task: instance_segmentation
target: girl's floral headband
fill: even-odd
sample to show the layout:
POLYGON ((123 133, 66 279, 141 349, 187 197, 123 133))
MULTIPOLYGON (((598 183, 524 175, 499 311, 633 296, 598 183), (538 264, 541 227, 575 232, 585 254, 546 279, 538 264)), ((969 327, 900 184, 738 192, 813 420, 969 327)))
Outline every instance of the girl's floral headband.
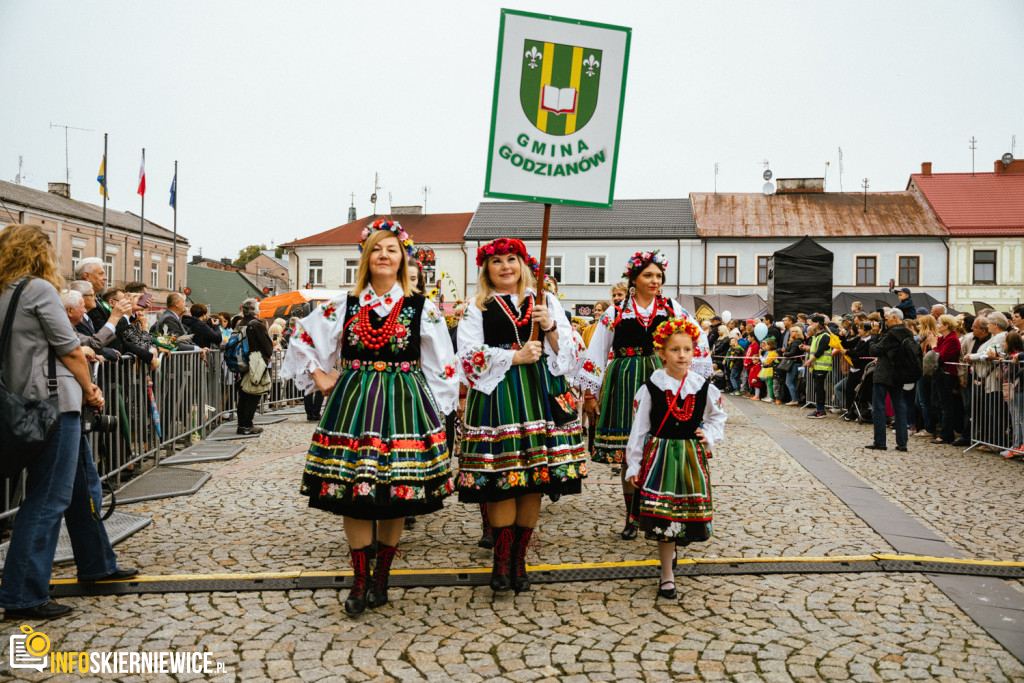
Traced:
POLYGON ((706 352, 699 348, 698 343, 701 331, 700 327, 688 318, 679 318, 675 319, 671 319, 661 323, 656 329, 653 335, 653 346, 660 350, 672 335, 677 334, 685 334, 691 337, 694 343, 694 350, 693 354, 694 358, 703 356, 706 352))
POLYGON ((521 240, 513 238, 500 238, 478 248, 476 259, 477 266, 481 268, 489 257, 511 254, 517 254, 523 259, 535 276, 539 276, 539 262, 527 252, 525 245, 521 240))
POLYGON ((628 281, 632 281, 649 265, 653 263, 659 267, 664 273, 667 269, 668 265, 668 258, 657 249, 655 251, 637 252, 629 259, 623 272, 622 277, 628 281))
POLYGON ((393 232, 405 250, 408 260, 414 259, 414 243, 412 239, 397 221, 382 219, 378 219, 370 225, 363 229, 358 246, 359 251, 362 252, 365 243, 371 234, 379 230, 387 230, 393 232))

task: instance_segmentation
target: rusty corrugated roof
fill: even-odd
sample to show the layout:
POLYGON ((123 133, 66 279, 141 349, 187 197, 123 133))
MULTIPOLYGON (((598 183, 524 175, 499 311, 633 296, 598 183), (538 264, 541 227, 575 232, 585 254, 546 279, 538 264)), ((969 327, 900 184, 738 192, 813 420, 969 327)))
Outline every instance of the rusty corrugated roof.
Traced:
POLYGON ((311 236, 278 245, 283 247, 341 245, 351 245, 358 244, 362 230, 378 218, 394 219, 404 228, 416 244, 427 245, 443 243, 460 243, 474 213, 442 213, 436 214, 371 215, 311 236))
POLYGON ((690 193, 698 234, 705 238, 728 237, 798 238, 803 236, 820 237, 861 237, 914 235, 944 237, 948 233, 929 209, 914 192, 868 193, 866 213, 862 194, 844 193, 777 194, 769 196, 759 193, 690 193))

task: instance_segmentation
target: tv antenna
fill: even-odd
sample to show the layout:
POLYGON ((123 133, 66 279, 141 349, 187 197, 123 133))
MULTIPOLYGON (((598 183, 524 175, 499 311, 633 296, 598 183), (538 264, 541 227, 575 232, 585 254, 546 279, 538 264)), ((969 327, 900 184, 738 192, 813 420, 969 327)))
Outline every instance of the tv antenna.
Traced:
POLYGON ((377 192, 378 192, 380 188, 379 183, 379 173, 375 172, 374 189, 373 193, 371 194, 370 201, 373 206, 373 214, 376 215, 377 192))
POLYGON ((715 161, 714 170, 714 192, 717 196, 717 177, 719 173, 719 163, 715 161))
POLYGON ((18 159, 18 172, 15 178, 15 184, 21 185, 23 181, 29 180, 26 176, 23 171, 23 156, 19 154, 18 159))
POLYGON ((843 157, 843 153, 840 145, 838 148, 839 175, 840 192, 842 193, 842 179, 844 168, 843 157))
POLYGON ((869 185, 869 180, 866 176, 862 182, 864 201, 864 208, 863 210, 866 214, 867 206, 867 192, 869 185))
POLYGON ((827 175, 830 164, 830 162, 826 160, 825 165, 825 172, 823 180, 823 191, 828 188, 827 187, 827 175))
POLYGON ((1016 135, 1014 134, 1011 139, 1011 154, 1015 155, 1016 139, 1016 135))
POLYGON ((975 174, 975 153, 977 140, 973 135, 970 141, 970 148, 972 152, 972 178, 975 174))
POLYGON ((430 193, 431 189, 429 186, 423 186, 421 189, 424 198, 423 203, 423 213, 426 214, 427 202, 427 195, 430 193))
POLYGON ((50 121, 50 128, 64 128, 65 132, 65 147, 66 169, 66 183, 69 183, 68 142, 68 129, 87 132, 94 132, 93 129, 87 129, 76 127, 60 124, 54 124, 50 121))

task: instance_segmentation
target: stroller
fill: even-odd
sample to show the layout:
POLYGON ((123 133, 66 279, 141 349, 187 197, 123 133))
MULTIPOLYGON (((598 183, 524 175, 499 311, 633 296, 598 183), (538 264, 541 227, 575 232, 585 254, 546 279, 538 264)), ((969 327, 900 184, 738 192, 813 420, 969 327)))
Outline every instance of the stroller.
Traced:
POLYGON ((860 380, 853 391, 853 403, 846 417, 849 421, 855 420, 860 424, 869 423, 873 420, 871 414, 873 383, 873 375, 878 360, 872 360, 860 373, 860 380))

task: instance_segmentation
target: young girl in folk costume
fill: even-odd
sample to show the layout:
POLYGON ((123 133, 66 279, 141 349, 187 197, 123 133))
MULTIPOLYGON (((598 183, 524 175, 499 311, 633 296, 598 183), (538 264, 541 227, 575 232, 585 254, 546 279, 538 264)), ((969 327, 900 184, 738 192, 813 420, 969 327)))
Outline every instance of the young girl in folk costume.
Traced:
POLYGON ((329 396, 309 450, 301 490, 311 506, 342 515, 351 553, 355 579, 344 608, 353 615, 387 603, 389 575, 405 517, 438 511, 454 487, 445 438, 444 415, 455 409, 458 393, 454 354, 445 320, 433 303, 410 290, 407 264, 413 242, 397 222, 378 220, 363 231, 356 289, 321 305, 297 324, 281 373, 303 390, 314 388, 329 396), (372 583, 368 572, 374 519, 379 543, 372 583), (341 356, 340 374, 332 369, 341 356))
POLYGON ((661 576, 658 595, 670 599, 676 598, 673 570, 677 546, 708 540, 712 534, 713 505, 707 457, 723 437, 726 414, 721 407, 721 393, 710 381, 692 370, 693 360, 706 355, 695 345, 701 331, 691 320, 669 320, 658 327, 652 340, 665 367, 654 372, 635 395, 636 414, 627 445, 627 478, 637 488, 630 514, 649 540, 658 541, 661 576))
POLYGON ((463 420, 464 428, 458 483, 461 502, 485 502, 494 540, 494 560, 490 584, 493 591, 528 590, 530 586, 525 567, 526 552, 538 519, 542 494, 579 494, 586 473, 585 454, 577 406, 565 377, 576 365, 578 357, 572 330, 556 297, 548 293, 536 298, 533 269, 536 263, 520 240, 500 238, 477 249, 477 264, 481 267, 478 292, 458 328, 460 368, 469 388, 463 420), (540 326, 540 341, 529 341, 533 324, 540 326))
MULTIPOLYGON (((656 250, 652 252, 637 252, 627 263, 623 276, 629 282, 629 294, 623 302, 614 306, 605 313, 592 338, 579 380, 585 391, 585 411, 597 423, 593 461, 603 463, 622 463, 633 420, 633 398, 638 390, 661 365, 652 343, 652 335, 658 325, 668 319, 685 317, 697 325, 696 320, 675 301, 660 295, 668 260, 656 250), (596 398, 600 391, 600 406, 596 398)), ((622 471, 621 477, 626 511, 626 523, 621 533, 623 540, 636 539, 637 531, 629 516, 634 490, 622 471)), ((704 354, 694 363, 694 371, 704 377, 710 377, 713 371, 705 333, 701 332, 698 345, 704 354)))

